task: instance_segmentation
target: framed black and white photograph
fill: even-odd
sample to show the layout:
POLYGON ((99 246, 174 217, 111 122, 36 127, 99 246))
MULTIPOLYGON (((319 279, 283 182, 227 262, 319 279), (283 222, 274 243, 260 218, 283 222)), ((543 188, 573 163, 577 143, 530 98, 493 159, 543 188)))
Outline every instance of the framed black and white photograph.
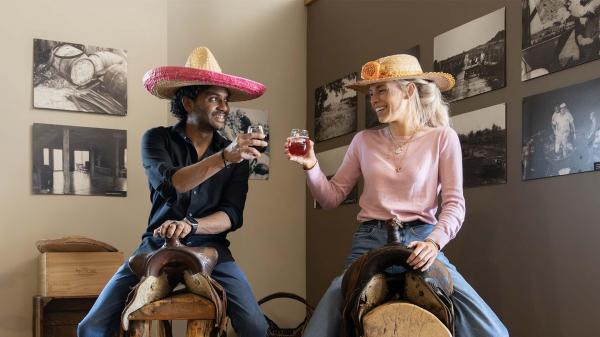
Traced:
POLYGON ((109 48, 57 41, 38 39, 34 39, 33 66, 33 104, 34 108, 52 109, 96 113, 122 116, 127 114, 127 52, 122 49, 109 48))
POLYGON ((32 189, 34 194, 65 195, 85 195, 126 197, 127 193, 127 141, 126 130, 107 129, 35 123, 32 127, 32 140, 33 166, 32 189))
MULTIPOLYGON (((381 124, 378 119, 377 115, 373 109, 370 102, 368 95, 365 100, 365 128, 369 129, 370 128, 374 128, 380 126, 381 124)), ((415 46, 401 53, 404 54, 408 54, 414 56, 420 60, 420 45, 415 46)))
POLYGON ((599 38, 600 28, 600 1, 594 0, 522 0, 522 38, 521 79, 524 81, 598 59, 600 51, 600 42, 599 38))
MULTIPOLYGON (((339 168, 350 145, 347 145, 321 152, 316 154, 319 165, 321 169, 328 179, 331 179, 335 174, 339 168)), ((353 188, 342 202, 341 205, 346 205, 357 204, 359 199, 358 188, 358 184, 353 187, 353 188)), ((317 201, 313 199, 314 201, 313 207, 318 209, 322 208, 320 204, 317 201)))
POLYGON ((434 38, 434 71, 451 73, 456 79, 456 86, 443 94, 447 100, 451 102, 505 87, 506 69, 505 11, 505 7, 455 28, 434 38))
POLYGON ((356 81, 357 77, 357 73, 352 73, 349 75, 320 87, 315 90, 315 141, 320 142, 357 131, 357 96, 356 91, 346 88, 345 86, 356 81))
MULTIPOLYGON (((235 107, 231 107, 230 112, 225 121, 225 128, 219 132, 226 138, 232 141, 240 134, 247 133, 250 126, 260 126, 266 136, 265 140, 269 141, 269 116, 267 111, 252 109, 235 107)), ((250 179, 255 180, 268 180, 269 176, 270 162, 270 145, 265 148, 259 149, 262 154, 260 158, 250 161, 250 179)))
POLYGON ((500 104, 457 115, 452 117, 452 126, 456 131, 460 140, 463 159, 463 179, 465 188, 497 184, 503 184, 507 182, 507 144, 506 121, 506 112, 505 103, 500 104))
POLYGON ((586 82, 528 97, 523 99, 523 112, 522 167, 522 179, 526 180, 585 172, 594 171, 596 163, 600 162, 600 94, 600 78, 586 82))

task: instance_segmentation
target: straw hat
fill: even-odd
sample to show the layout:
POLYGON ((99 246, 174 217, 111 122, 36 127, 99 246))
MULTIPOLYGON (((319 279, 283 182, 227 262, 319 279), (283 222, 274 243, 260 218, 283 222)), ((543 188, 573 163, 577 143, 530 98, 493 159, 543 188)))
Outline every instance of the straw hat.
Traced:
POLYGON ((361 80, 346 86, 360 92, 367 93, 370 85, 377 83, 405 79, 422 79, 434 82, 442 92, 449 90, 455 85, 455 79, 451 74, 440 72, 423 72, 421 67, 417 58, 411 55, 405 54, 397 54, 380 58, 374 61, 367 62, 361 69, 361 80))
POLYGON ((143 81, 143 85, 151 94, 164 99, 171 99, 179 88, 186 86, 199 85, 211 85, 223 87, 229 89, 230 93, 229 101, 241 101, 250 100, 259 97, 265 92, 266 88, 263 84, 247 79, 223 73, 215 58, 209 49, 205 47, 198 47, 191 52, 184 67, 176 66, 168 66, 158 67, 148 71, 144 76, 143 81))

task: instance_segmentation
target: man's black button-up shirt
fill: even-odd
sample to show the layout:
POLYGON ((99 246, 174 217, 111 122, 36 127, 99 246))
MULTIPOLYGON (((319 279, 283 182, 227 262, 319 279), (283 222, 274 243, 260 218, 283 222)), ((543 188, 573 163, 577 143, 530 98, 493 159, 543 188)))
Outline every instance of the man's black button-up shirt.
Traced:
POLYGON ((196 150, 185 133, 185 122, 180 122, 172 127, 157 127, 149 130, 144 134, 142 142, 142 161, 149 184, 152 205, 147 229, 142 238, 147 238, 155 240, 163 240, 156 238, 151 238, 154 230, 168 220, 182 220, 187 214, 198 219, 220 211, 224 212, 229 216, 231 223, 231 230, 222 233, 211 235, 193 235, 189 236, 186 243, 190 246, 209 246, 214 247, 218 250, 220 262, 233 261, 231 253, 228 248, 229 242, 226 238, 228 232, 241 228, 243 221, 243 212, 248 189, 249 165, 247 161, 230 165, 188 192, 178 194, 173 185, 171 178, 178 169, 191 165, 225 148, 230 142, 215 131, 211 143, 202 157, 198 158, 196 150))

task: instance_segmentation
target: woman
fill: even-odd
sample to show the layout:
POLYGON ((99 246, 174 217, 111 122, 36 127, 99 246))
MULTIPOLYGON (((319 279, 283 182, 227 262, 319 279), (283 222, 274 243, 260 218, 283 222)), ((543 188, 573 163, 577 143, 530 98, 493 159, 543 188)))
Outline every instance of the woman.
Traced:
MULTIPOLYGON (((447 266, 454 282, 455 332, 456 337, 508 336, 507 330, 494 313, 461 276, 440 250, 456 235, 464 219, 465 207, 462 186, 462 168, 461 149, 457 134, 449 126, 448 108, 440 93, 450 89, 455 85, 454 77, 445 73, 423 73, 417 59, 412 56, 402 54, 385 57, 365 64, 361 72, 361 79, 348 87, 367 94, 380 122, 389 126, 376 130, 365 130, 358 133, 353 139, 342 163, 335 176, 329 182, 320 169, 311 142, 309 152, 303 157, 290 155, 287 143, 285 149, 289 159, 302 165, 306 172, 309 189, 316 200, 325 208, 332 208, 339 205, 357 182, 361 174, 364 179, 364 189, 359 202, 361 209, 357 217, 361 223, 353 237, 352 250, 347 260, 347 267, 360 256, 372 249, 381 247, 388 241, 384 220, 395 218, 405 223, 400 236, 403 243, 414 250, 406 262, 414 269, 426 270, 437 259, 447 266), (442 208, 439 219, 435 218, 438 205, 437 200, 441 188, 442 208)), ((303 336, 339 336, 342 304, 341 275, 334 280, 317 307, 303 336)))

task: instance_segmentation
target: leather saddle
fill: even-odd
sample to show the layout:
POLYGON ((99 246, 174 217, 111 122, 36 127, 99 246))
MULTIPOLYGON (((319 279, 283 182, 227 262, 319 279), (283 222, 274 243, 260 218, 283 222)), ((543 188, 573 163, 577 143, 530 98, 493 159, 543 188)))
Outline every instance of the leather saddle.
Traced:
POLYGON ((183 283, 188 291, 204 297, 212 301, 215 306, 216 317, 215 328, 217 335, 222 336, 226 334, 227 319, 226 312, 227 301, 225 289, 210 276, 218 260, 218 252, 212 247, 188 247, 182 244, 175 238, 169 238, 162 247, 153 252, 134 255, 129 260, 129 267, 141 280, 129 294, 121 320, 123 330, 127 331, 129 327, 129 315, 145 305, 168 296, 179 283, 183 283))
POLYGON ((342 290, 344 297, 341 336, 346 337, 359 337, 364 335, 362 320, 367 313, 378 306, 392 300, 399 300, 409 302, 430 312, 438 318, 454 336, 454 317, 453 304, 450 297, 453 291, 453 283, 447 268, 437 259, 426 272, 414 270, 406 262, 412 250, 401 244, 399 237, 399 229, 403 223, 393 219, 386 222, 388 229, 388 242, 384 247, 372 250, 362 256, 351 265, 344 275, 342 282, 342 290), (386 269, 392 266, 403 266, 407 271, 399 275, 386 273, 386 269))

